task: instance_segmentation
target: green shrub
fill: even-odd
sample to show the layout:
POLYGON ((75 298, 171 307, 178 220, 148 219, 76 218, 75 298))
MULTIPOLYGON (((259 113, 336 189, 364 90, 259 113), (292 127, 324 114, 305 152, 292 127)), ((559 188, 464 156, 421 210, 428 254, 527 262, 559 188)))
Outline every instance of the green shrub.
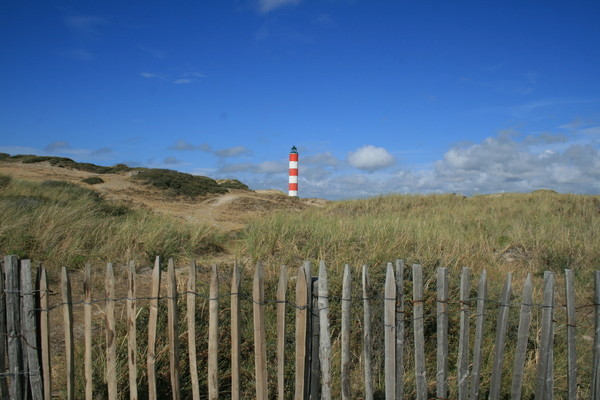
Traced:
POLYGON ((150 185, 156 188, 168 191, 175 195, 179 195, 193 197, 201 196, 213 193, 226 193, 228 190, 212 179, 207 177, 193 175, 176 171, 165 169, 148 169, 142 171, 133 178, 139 180, 145 184, 150 185))
POLYGON ((82 178, 82 182, 92 185, 98 184, 100 183, 104 183, 104 181, 102 178, 95 176, 91 177, 90 177, 83 179, 82 178))

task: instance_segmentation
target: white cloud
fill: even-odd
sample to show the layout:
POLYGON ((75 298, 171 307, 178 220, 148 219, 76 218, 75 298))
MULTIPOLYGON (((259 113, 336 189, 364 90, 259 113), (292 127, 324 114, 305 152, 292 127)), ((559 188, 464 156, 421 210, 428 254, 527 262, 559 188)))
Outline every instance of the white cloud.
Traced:
POLYGON ((395 158, 385 149, 381 147, 377 147, 370 145, 366 145, 353 152, 349 152, 347 159, 349 164, 355 168, 371 172, 388 167, 395 164, 395 158))
POLYGON ((266 13, 283 6, 300 4, 300 0, 259 0, 258 5, 259 5, 259 9, 261 13, 266 13))

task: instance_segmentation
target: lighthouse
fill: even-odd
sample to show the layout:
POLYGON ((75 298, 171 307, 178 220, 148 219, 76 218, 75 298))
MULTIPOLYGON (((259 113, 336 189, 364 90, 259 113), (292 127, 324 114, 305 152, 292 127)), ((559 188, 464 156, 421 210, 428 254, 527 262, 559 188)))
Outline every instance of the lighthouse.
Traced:
POLYGON ((289 196, 298 197, 298 154, 297 149, 294 145, 291 149, 289 156, 289 196))

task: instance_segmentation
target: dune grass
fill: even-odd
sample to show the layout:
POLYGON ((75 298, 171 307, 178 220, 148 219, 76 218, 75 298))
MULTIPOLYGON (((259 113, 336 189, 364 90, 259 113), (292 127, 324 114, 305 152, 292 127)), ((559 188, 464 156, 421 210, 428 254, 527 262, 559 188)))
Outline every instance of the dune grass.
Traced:
POLYGON ((466 265, 477 271, 486 268, 504 275, 508 271, 541 273, 545 270, 561 271, 565 268, 589 271, 600 268, 600 196, 579 196, 540 191, 528 194, 508 194, 467 197, 452 195, 394 195, 361 200, 335 202, 322 209, 314 209, 301 213, 277 213, 251 223, 242 234, 239 252, 250 255, 254 260, 262 260, 274 265, 282 263, 296 264, 302 261, 323 259, 340 264, 376 265, 402 257, 408 264, 419 263, 431 270, 437 267, 448 267, 455 270, 466 265))
POLYGON ((0 214, 2 218, 0 226, 0 253, 17 255, 21 258, 30 258, 37 262, 41 262, 50 270, 64 266, 71 268, 81 268, 86 262, 99 263, 111 262, 124 263, 131 258, 150 265, 155 256, 172 257, 178 260, 189 259, 203 254, 221 250, 225 240, 225 234, 201 224, 183 223, 175 218, 155 214, 149 211, 106 200, 95 191, 62 181, 49 181, 38 183, 13 179, 0 180, 4 183, 0 195, 0 214))
MULTIPOLYGON (((394 195, 332 203, 324 207, 292 212, 275 212, 253 221, 235 237, 227 237, 212 228, 179 220, 105 200, 92 190, 63 182, 31 183, 0 175, 0 252, 40 261, 58 277, 58 267, 80 268, 85 262, 125 264, 128 259, 136 259, 138 264, 150 265, 157 254, 164 260, 173 256, 180 265, 227 247, 239 261, 250 259, 242 278, 243 293, 249 294, 254 261, 263 261, 267 269, 266 297, 273 300, 279 265, 288 264, 292 279, 303 261, 326 260, 329 272, 334 365, 339 365, 339 318, 342 266, 347 263, 353 266, 353 296, 358 296, 352 304, 353 391, 362 393, 362 367, 360 359, 362 336, 359 268, 365 263, 370 266, 374 330, 372 334, 377 398, 382 398, 383 329, 381 324, 383 275, 386 262, 402 258, 408 266, 404 288, 408 300, 411 294, 410 264, 419 263, 424 266, 426 298, 435 298, 435 268, 449 267, 450 299, 457 300, 460 267, 467 266, 473 269, 471 296, 475 296, 476 279, 484 268, 488 273, 490 299, 498 299, 507 272, 514 276, 513 303, 519 303, 524 276, 533 273, 536 287, 534 303, 541 303, 541 283, 544 270, 555 271, 557 278, 557 304, 564 304, 562 284, 563 269, 569 268, 575 271, 578 303, 584 305, 591 302, 592 271, 600 269, 600 196, 581 196, 542 191, 526 194, 508 194, 467 197, 452 195, 394 195)), ((229 265, 221 266, 221 324, 220 371, 222 390, 227 393, 229 370, 229 265)), ((252 302, 246 297, 242 303, 244 355, 242 375, 244 399, 253 397, 252 302)), ((427 302, 425 323, 429 383, 435 378, 435 302, 427 302)), ((593 326, 588 307, 578 309, 578 356, 582 365, 589 365, 590 352, 585 337, 592 334, 593 326)), ((484 353, 483 387, 487 387, 493 351, 497 307, 492 306, 487 317, 484 353)), ((454 301, 450 306, 450 386, 455 388, 459 305, 454 301)), ((534 390, 539 312, 533 319, 524 393, 529 394, 534 390)), ((198 306, 197 340, 201 365, 206 365, 207 302, 205 298, 198 306)), ((558 306, 555 359, 556 371, 563 371, 565 366, 564 309, 558 306)), ((185 322, 182 318, 180 328, 183 391, 189 394, 189 374, 186 370, 185 322)), ((274 304, 267 312, 268 349, 270 360, 274 358, 274 304)), ((166 343, 162 340, 159 364, 164 366, 160 379, 161 393, 168 394, 166 343)), ((516 338, 517 312, 512 309, 506 349, 513 349, 516 338)), ((287 343, 290 354, 285 370, 289 385, 293 385, 293 344, 287 343)), ((147 312, 144 308, 137 323, 140 337, 145 337, 147 312)), ((557 394, 565 393, 566 379, 565 373, 556 373, 557 394)), ((294 308, 291 304, 288 314, 288 336, 294 337, 294 308)), ((120 367, 125 377, 126 345, 124 339, 120 344, 120 367)), ((199 293, 208 293, 206 268, 199 278, 199 293)), ((102 361, 97 365, 98 395, 103 396, 102 361)), ((590 382, 590 368, 580 368, 580 382, 590 382)), ((509 375, 514 353, 508 350, 504 374, 509 375)), ((99 334, 96 349, 98 360, 102 359, 103 339, 99 334)), ((289 300, 294 303, 294 279, 288 286, 289 300)), ((411 395, 413 375, 407 374, 407 395, 411 395)), ((410 352, 410 309, 407 313, 407 335, 410 352)), ((274 382, 274 361, 269 363, 270 383, 274 382)), ((411 371, 411 354, 406 352, 407 371, 411 371)), ((118 383, 125 394, 127 382, 124 377, 118 383)), ((160 330, 164 333, 165 315, 161 313, 160 330)), ((184 301, 179 301, 180 313, 184 312, 184 301)), ((120 325, 119 337, 124 337, 124 326, 120 325)), ((140 369, 144 366, 142 348, 140 369)), ((340 379, 336 369, 333 380, 340 379)), ((206 386, 205 376, 200 385, 206 386)))

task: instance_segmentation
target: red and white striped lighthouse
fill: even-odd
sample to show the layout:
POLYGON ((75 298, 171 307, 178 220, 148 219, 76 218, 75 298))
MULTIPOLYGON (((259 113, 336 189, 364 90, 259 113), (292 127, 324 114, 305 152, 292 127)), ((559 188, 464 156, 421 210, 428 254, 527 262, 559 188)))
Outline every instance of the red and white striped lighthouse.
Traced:
POLYGON ((289 196, 293 196, 298 197, 298 154, 297 149, 294 145, 291 149, 289 156, 289 196))

